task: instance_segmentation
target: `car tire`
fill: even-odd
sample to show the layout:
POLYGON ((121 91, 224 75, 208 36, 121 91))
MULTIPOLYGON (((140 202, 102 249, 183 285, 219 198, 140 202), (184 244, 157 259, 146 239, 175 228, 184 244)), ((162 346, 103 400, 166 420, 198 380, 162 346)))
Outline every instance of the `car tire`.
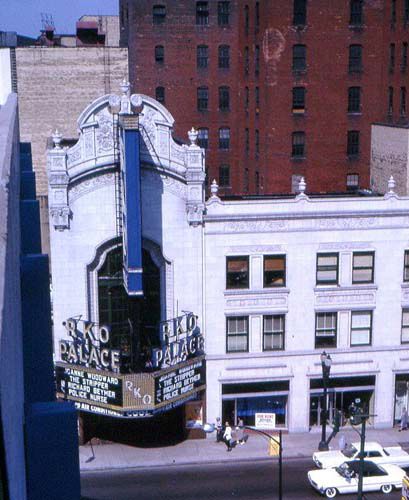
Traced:
POLYGON ((324 493, 327 498, 333 498, 337 495, 337 491, 336 488, 330 487, 331 488, 326 488, 324 493))
POLYGON ((385 484, 381 486, 381 492, 385 494, 388 494, 392 492, 393 488, 394 487, 390 484, 385 484))

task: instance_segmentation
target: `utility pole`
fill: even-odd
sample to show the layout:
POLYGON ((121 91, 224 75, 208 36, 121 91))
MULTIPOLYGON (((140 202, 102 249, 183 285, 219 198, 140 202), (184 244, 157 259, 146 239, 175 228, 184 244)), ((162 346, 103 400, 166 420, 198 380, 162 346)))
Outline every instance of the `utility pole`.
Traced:
POLYGON ((363 409, 357 406, 353 403, 349 408, 350 414, 350 421, 352 426, 361 424, 361 432, 357 431, 360 435, 359 469, 358 484, 358 489, 357 500, 363 500, 363 481, 364 467, 365 445, 366 422, 370 415, 366 412, 364 413, 363 409))
POLYGON ((359 468, 358 489, 358 493, 357 500, 363 500, 363 483, 364 461, 364 452, 365 442, 366 420, 366 416, 362 417, 360 447, 360 452, 359 457, 360 455, 359 468))

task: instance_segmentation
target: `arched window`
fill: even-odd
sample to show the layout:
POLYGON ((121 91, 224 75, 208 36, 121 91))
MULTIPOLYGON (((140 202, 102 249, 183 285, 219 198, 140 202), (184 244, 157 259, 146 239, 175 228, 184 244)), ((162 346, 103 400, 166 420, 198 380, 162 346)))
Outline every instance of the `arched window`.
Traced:
POLYGON ((151 348, 159 345, 160 299, 160 271, 151 258, 150 253, 143 249, 143 282, 144 296, 140 298, 128 296, 123 284, 123 276, 122 263, 123 257, 122 246, 118 246, 107 253, 104 263, 98 272, 98 320, 100 325, 104 324, 109 326, 111 330, 110 343, 110 348, 121 350, 121 372, 132 372, 144 369, 151 348))

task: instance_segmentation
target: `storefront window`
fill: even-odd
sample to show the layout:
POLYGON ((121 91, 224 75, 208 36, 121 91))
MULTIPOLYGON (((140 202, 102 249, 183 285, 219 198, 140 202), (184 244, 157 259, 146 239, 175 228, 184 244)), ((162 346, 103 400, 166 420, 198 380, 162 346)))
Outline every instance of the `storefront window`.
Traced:
MULTIPOLYGON (((338 409, 341 413, 341 425, 345 425, 347 419, 349 415, 349 408, 352 403, 357 404, 363 408, 371 414, 374 414, 374 402, 375 376, 363 376, 361 377, 336 377, 330 379, 327 397, 327 407, 329 414, 329 421, 332 422, 334 411, 338 409)), ((322 379, 312 379, 310 382, 310 426, 321 425, 321 411, 324 407, 323 392, 323 383, 322 379)))
POLYGON ((276 381, 274 382, 266 382, 235 384, 225 384, 222 386, 223 410, 222 414, 224 423, 226 421, 233 425, 237 425, 238 420, 242 418, 244 425, 255 426, 255 413, 274 413, 277 427, 287 427, 287 408, 289 388, 289 381, 276 381))

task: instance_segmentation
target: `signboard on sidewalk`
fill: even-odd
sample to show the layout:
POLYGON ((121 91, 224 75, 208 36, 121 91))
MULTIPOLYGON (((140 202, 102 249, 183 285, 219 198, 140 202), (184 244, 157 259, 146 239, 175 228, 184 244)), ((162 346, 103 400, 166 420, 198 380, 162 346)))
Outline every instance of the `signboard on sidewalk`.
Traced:
POLYGON ((272 435, 269 441, 269 446, 268 455, 271 456, 279 456, 280 452, 280 435, 272 435))
POLYGON ((261 429, 275 429, 276 427, 276 414, 274 413, 256 413, 255 416, 255 427, 261 429))
POLYGON ((196 397, 197 393, 205 389, 205 358, 201 356, 173 367, 153 372, 147 372, 131 374, 119 374, 97 369, 60 362, 56 362, 56 380, 58 397, 74 401, 78 410, 110 416, 131 418, 146 417, 172 409, 196 397))

